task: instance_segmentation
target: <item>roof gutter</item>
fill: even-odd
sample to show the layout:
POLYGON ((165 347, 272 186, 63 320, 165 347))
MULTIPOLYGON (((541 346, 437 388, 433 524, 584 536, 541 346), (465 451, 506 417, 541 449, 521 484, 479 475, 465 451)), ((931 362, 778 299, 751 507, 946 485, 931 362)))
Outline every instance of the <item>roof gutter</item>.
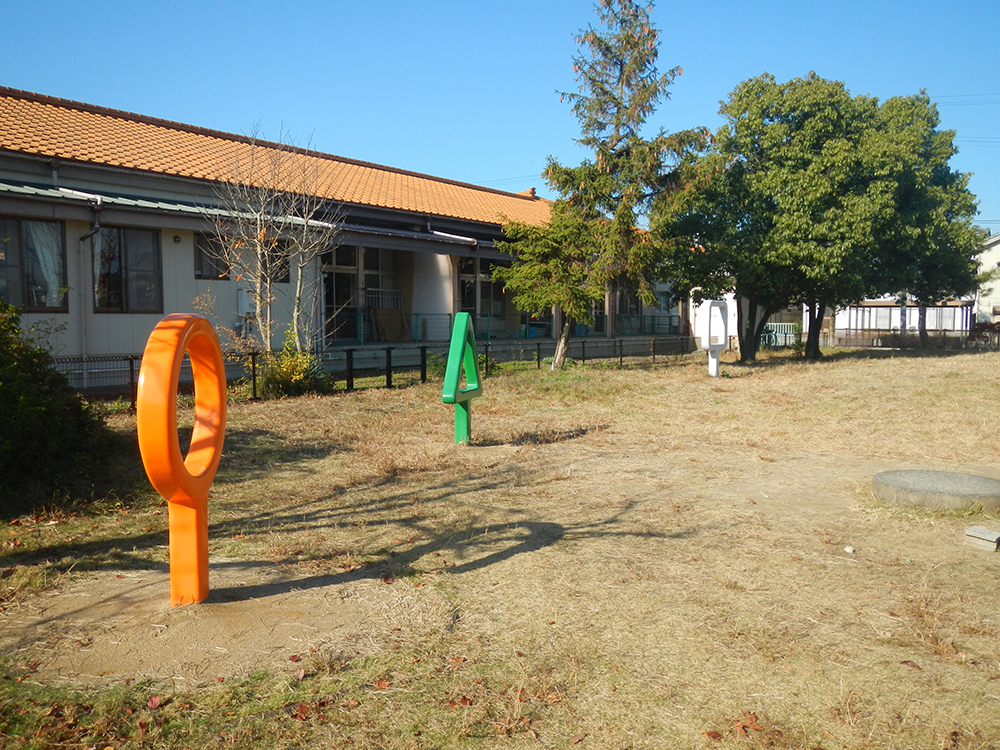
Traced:
POLYGON ((432 235, 469 245, 475 248, 479 244, 477 239, 469 237, 437 231, 432 229, 430 218, 427 221, 427 231, 432 235))
POLYGON ((94 212, 94 219, 91 230, 80 237, 80 241, 82 242, 93 237, 100 231, 99 214, 103 207, 103 197, 99 195, 62 187, 57 189, 62 193, 86 199, 92 201, 92 209, 94 212))

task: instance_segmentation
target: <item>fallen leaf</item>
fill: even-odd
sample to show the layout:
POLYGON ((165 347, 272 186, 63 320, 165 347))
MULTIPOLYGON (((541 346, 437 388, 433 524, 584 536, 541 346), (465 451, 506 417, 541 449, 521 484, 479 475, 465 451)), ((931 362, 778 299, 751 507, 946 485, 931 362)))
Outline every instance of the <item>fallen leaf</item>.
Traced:
POLYGON ((301 656, 297 655, 298 654, 294 654, 289 657, 289 661, 294 662, 296 663, 301 661, 301 656))
POLYGON ((571 744, 578 744, 584 740, 587 735, 583 732, 581 732, 570 738, 571 744))
POLYGON ((381 580, 385 584, 391 584, 394 582, 394 578, 390 575, 384 575, 381 580))
POLYGON ((147 705, 150 710, 154 710, 160 707, 161 703, 161 699, 159 695, 153 695, 148 701, 147 705))
POLYGON ((302 681, 305 675, 305 671, 302 667, 295 672, 293 676, 296 681, 302 681))
POLYGON ((467 695, 463 695, 458 702, 463 706, 470 706, 473 702, 471 698, 467 695))
POLYGON ((922 669, 918 664, 911 660, 905 660, 900 663, 902 664, 918 670, 922 669))
POLYGON ((714 740, 718 741, 722 741, 722 736, 719 732, 713 731, 709 731, 704 733, 704 735, 714 740))
POLYGON ((390 680, 383 678, 374 682, 373 687, 376 690, 380 690, 387 689, 390 685, 390 680))

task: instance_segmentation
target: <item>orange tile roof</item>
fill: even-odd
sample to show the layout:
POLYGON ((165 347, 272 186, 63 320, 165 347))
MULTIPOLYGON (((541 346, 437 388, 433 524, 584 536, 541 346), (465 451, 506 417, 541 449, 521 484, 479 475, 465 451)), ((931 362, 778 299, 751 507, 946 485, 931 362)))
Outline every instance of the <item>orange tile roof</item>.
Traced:
MULTIPOLYGON (((40 95, 0 86, 0 150, 210 181, 228 181, 238 160, 246 161, 253 144, 250 138, 82 103, 40 95)), ((532 224, 545 223, 549 216, 551 202, 526 193, 510 193, 318 152, 283 148, 317 172, 317 191, 322 197, 348 204, 358 204, 489 223, 500 223, 504 218, 532 224)), ((256 147, 275 153, 279 145, 257 140, 256 147)))

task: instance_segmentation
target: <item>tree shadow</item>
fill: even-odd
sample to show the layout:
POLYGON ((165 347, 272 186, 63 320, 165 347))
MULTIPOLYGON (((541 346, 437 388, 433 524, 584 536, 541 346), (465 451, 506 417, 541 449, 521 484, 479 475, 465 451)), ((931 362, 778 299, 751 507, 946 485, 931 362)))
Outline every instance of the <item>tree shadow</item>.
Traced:
POLYGON ((825 354, 818 360, 810 360, 799 357, 783 356, 774 356, 746 362, 737 361, 721 363, 728 368, 734 368, 746 372, 792 366, 815 366, 844 361, 875 361, 891 359, 899 359, 948 358, 969 355, 975 353, 961 349, 941 349, 937 348, 921 349, 860 349, 838 350, 825 354))
POLYGON ((294 466, 302 467, 305 462, 322 459, 336 453, 345 453, 355 451, 354 445, 328 440, 297 440, 284 437, 273 431, 257 428, 227 429, 223 449, 223 457, 215 482, 222 484, 239 483, 259 478, 271 471, 278 465, 285 467, 294 466))
MULTIPOLYGON (((401 538, 365 555, 366 563, 344 565, 345 550, 330 549, 304 560, 294 548, 271 560, 210 561, 210 569, 237 567, 260 570, 266 582, 212 589, 207 601, 216 603, 260 598, 361 580, 419 573, 459 574, 477 570, 566 541, 572 542, 620 536, 650 538, 650 532, 626 529, 622 518, 639 504, 631 502, 599 521, 566 525, 542 519, 524 519, 521 505, 501 512, 494 506, 489 509, 490 518, 475 510, 477 493, 554 481, 514 466, 417 487, 396 481, 397 489, 346 501, 336 493, 213 521, 210 501, 209 541, 268 534, 278 528, 284 536, 304 531, 323 533, 354 527, 393 525, 401 538), (467 522, 442 528, 439 517, 429 510, 457 496, 471 509, 467 522), (320 571, 307 576, 295 576, 303 562, 320 571)), ((93 541, 73 541, 7 557, 7 564, 26 565, 43 563, 53 571, 102 572, 133 570, 169 571, 167 563, 146 558, 149 550, 167 545, 167 532, 155 531, 93 541)), ((665 540, 681 539, 705 532, 700 527, 658 535, 665 540)), ((390 485, 382 480, 368 485, 369 490, 390 485)))
POLYGON ((509 439, 503 440, 486 437, 474 438, 470 441, 471 446, 494 447, 502 445, 509 445, 516 446, 549 444, 563 442, 579 438, 591 433, 607 429, 608 425, 601 425, 569 429, 553 429, 531 432, 519 432, 509 439))

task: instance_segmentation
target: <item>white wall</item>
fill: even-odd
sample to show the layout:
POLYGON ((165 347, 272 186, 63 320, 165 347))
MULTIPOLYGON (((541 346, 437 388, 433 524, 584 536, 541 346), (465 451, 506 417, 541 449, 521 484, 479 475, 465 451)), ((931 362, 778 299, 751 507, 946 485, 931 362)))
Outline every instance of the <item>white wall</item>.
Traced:
MULTIPOLYGON (((67 221, 65 234, 67 251, 68 312, 26 313, 22 316, 23 326, 53 330, 46 343, 55 356, 93 356, 141 354, 151 331, 164 315, 175 312, 207 313, 195 305, 195 299, 207 292, 211 293, 217 318, 209 316, 213 325, 236 326, 240 321, 237 309, 237 293, 240 283, 235 280, 196 280, 194 273, 194 232, 179 230, 161 230, 160 236, 163 302, 163 312, 138 314, 120 313, 94 313, 93 308, 92 251, 90 240, 81 243, 80 238, 92 228, 88 222, 67 221)), ((276 285, 272 314, 275 320, 273 345, 280 346, 290 321, 294 292, 294 283, 276 285)))
MULTIPOLYGON (((993 322, 1000 319, 993 316, 993 308, 1000 305, 1000 277, 992 282, 988 282, 977 297, 977 322, 993 322)), ((980 256, 980 273, 988 271, 1000 271, 1000 234, 994 234, 984 242, 984 250, 980 256)))

